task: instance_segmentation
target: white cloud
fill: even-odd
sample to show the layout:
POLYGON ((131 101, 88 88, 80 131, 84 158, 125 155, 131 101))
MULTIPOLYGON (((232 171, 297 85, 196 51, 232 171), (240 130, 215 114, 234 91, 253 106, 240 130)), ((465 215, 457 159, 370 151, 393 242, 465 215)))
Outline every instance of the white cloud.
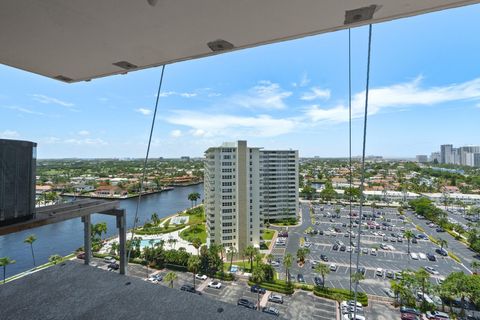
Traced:
POLYGON ((197 93, 190 93, 186 92, 184 93, 180 93, 180 96, 187 98, 189 98, 197 96, 197 93))
POLYGON ((99 138, 89 138, 79 139, 69 138, 71 139, 66 139, 62 141, 64 143, 78 145, 107 145, 107 143, 103 140, 99 138))
MULTIPOLYGON (((369 98, 369 115, 373 115, 385 110, 397 108, 402 108, 414 106, 428 106, 455 101, 480 99, 480 78, 458 84, 426 88, 421 87, 421 83, 422 77, 418 77, 412 81, 388 86, 370 89, 369 98)), ((342 105, 338 105, 332 108, 325 108, 318 105, 313 105, 305 109, 305 114, 314 121, 343 122, 348 120, 348 106, 342 105)), ((365 91, 353 95, 352 102, 352 118, 359 118, 363 116, 364 111, 365 91)))
POLYGON ((55 104, 66 107, 72 107, 75 105, 72 103, 68 102, 55 98, 40 94, 33 94, 33 99, 38 102, 46 104, 55 104))
MULTIPOLYGON (((165 91, 167 92, 162 92, 160 93, 160 97, 164 97, 175 96, 180 96, 185 98, 189 98, 196 97, 198 94, 194 92, 183 92, 169 91, 165 91)), ((156 97, 156 94, 155 95, 156 97)))
POLYGON ((8 130, 0 131, 0 138, 7 139, 14 139, 19 137, 21 135, 16 131, 6 129, 8 130))
POLYGON ((19 112, 28 114, 39 115, 43 115, 45 114, 40 112, 34 111, 32 110, 27 108, 16 106, 8 106, 4 108, 7 108, 13 110, 19 111, 19 112))
POLYGON ((285 109, 286 105, 284 101, 287 98, 292 95, 292 92, 286 91, 280 88, 279 84, 273 83, 269 81, 260 81, 259 84, 249 90, 248 94, 234 95, 230 100, 231 103, 247 108, 254 109, 285 109))
POLYGON ((329 100, 331 93, 329 89, 322 89, 318 87, 312 87, 309 92, 302 93, 301 100, 309 101, 319 99, 329 100))
POLYGON ((310 80, 306 72, 304 72, 301 77, 300 82, 293 82, 292 85, 294 87, 303 87, 307 86, 310 82, 310 80))
POLYGON ((78 132, 78 135, 83 136, 87 136, 91 133, 90 132, 86 130, 82 130, 78 132))
POLYGON ((181 137, 182 135, 182 131, 177 129, 173 130, 170 133, 171 136, 175 138, 181 137))
POLYGON ((152 112, 152 110, 145 108, 137 108, 139 109, 135 109, 135 111, 140 113, 144 115, 150 115, 152 112))
POLYGON ((229 137, 236 136, 254 136, 271 137, 291 132, 295 128, 298 123, 296 119, 291 119, 273 118, 267 115, 247 116, 241 116, 221 114, 214 114, 206 117, 205 113, 199 112, 181 111, 174 111, 175 115, 167 118, 168 123, 185 126, 190 128, 190 134, 197 137, 211 137, 224 136, 229 137))

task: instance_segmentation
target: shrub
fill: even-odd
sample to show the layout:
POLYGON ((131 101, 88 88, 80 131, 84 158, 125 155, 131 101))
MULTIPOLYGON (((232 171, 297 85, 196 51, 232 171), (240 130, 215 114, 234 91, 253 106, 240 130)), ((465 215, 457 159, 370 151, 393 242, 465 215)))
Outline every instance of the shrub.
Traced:
MULTIPOLYGON (((275 281, 263 282, 259 286, 268 290, 284 294, 293 294, 294 290, 293 286, 281 280, 273 280, 275 281)), ((248 283, 251 286, 255 284, 255 283, 249 280, 248 283)))
POLYGON ((461 261, 456 255, 449 251, 448 253, 448 257, 449 256, 454 260, 459 263, 461 263, 461 261))

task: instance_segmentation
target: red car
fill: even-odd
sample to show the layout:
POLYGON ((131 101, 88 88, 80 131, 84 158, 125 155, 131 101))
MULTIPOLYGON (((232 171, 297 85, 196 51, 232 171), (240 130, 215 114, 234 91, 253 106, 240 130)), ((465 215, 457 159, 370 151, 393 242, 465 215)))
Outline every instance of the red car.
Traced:
POLYGON ((420 320, 420 317, 414 314, 410 313, 402 313, 401 318, 401 320, 420 320))
POLYGON ((83 252, 80 253, 76 255, 77 259, 83 259, 84 261, 85 257, 85 253, 83 252))

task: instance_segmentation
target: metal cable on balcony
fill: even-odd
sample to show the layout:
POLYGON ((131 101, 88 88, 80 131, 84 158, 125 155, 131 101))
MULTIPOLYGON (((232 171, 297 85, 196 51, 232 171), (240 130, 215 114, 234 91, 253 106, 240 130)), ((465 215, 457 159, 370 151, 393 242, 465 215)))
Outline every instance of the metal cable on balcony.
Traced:
MULTIPOLYGON (((368 105, 369 92, 370 70, 371 53, 372 31, 372 24, 369 25, 368 46, 367 62, 366 79, 365 99, 364 116, 363 141, 362 146, 361 172, 360 187, 360 204, 359 217, 362 216, 364 197, 365 166, 366 142, 367 127, 368 105)), ((357 246, 358 250, 356 260, 356 273, 359 269, 360 251, 361 227, 358 223, 357 246)), ((354 315, 353 319, 356 319, 357 309, 357 296, 359 280, 358 275, 355 278, 354 303, 354 315)))
MULTIPOLYGON (((352 170, 352 123, 351 100, 352 102, 351 95, 351 59, 351 30, 349 27, 348 32, 348 85, 349 107, 349 183, 350 191, 352 191, 352 181, 353 177, 352 170)), ((349 232, 349 245, 351 249, 352 243, 352 193, 350 192, 349 197, 349 232)), ((349 289, 352 293, 352 258, 353 250, 350 250, 349 255, 349 289)))
POLYGON ((142 178, 140 184, 140 190, 136 206, 135 214, 134 218, 133 227, 131 233, 130 245, 128 249, 127 260, 127 265, 130 258, 132 247, 132 243, 134 236, 138 220, 138 213, 142 198, 142 194, 144 190, 144 186, 146 175, 146 170, 151 144, 151 142, 155 125, 156 117, 160 95, 162 86, 165 67, 163 64, 161 71, 161 73, 156 98, 155 106, 152 121, 149 137, 145 158, 143 166, 142 178))

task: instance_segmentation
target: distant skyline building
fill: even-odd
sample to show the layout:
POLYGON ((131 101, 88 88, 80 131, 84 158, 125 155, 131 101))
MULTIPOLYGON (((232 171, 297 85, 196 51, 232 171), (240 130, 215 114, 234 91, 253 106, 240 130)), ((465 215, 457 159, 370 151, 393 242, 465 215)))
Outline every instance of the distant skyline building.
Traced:
POLYGON ((440 153, 441 157, 441 159, 440 163, 445 164, 453 164, 453 157, 452 153, 453 145, 449 144, 445 144, 447 145, 441 145, 440 153))
POLYGON ((417 155, 416 158, 416 162, 421 163, 427 163, 428 161, 428 156, 426 155, 417 155))
POLYGON ((207 245, 220 244, 227 248, 233 247, 240 253, 249 245, 260 247, 261 229, 266 219, 274 219, 295 218, 299 209, 298 202, 298 189, 299 185, 298 176, 298 151, 292 150, 261 150, 261 148, 248 147, 246 141, 238 141, 236 142, 227 142, 218 147, 209 148, 205 153, 204 189, 205 199, 205 208, 207 223, 207 245))
POLYGON ((438 163, 445 164, 452 164, 459 165, 476 167, 480 167, 480 146, 465 146, 454 148, 452 144, 440 145, 440 152, 432 152, 430 158, 430 162, 438 161, 438 163))

